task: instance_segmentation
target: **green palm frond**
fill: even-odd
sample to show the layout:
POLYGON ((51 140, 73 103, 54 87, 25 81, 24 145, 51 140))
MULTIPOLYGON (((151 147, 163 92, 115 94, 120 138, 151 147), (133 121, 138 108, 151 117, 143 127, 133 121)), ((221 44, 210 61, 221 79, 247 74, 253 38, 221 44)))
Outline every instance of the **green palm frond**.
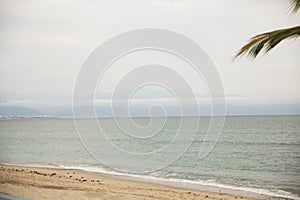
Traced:
POLYGON ((274 48, 277 45, 283 40, 290 38, 296 37, 300 36, 300 26, 295 26, 297 27, 293 27, 284 29, 275 30, 270 32, 259 34, 251 38, 250 38, 249 42, 242 47, 236 55, 235 58, 247 53, 248 55, 249 56, 255 58, 263 48, 267 52, 274 48))
MULTIPOLYGON (((255 58, 259 53, 264 48, 266 53, 272 49, 283 40, 294 37, 296 37, 300 36, 300 26, 295 26, 297 27, 293 27, 284 29, 275 30, 270 32, 259 34, 251 38, 250 39, 247 44, 244 45, 235 56, 234 58, 236 58, 242 55, 247 53, 249 57, 255 58)), ((291 4, 290 8, 292 12, 296 12, 299 10, 300 6, 300 0, 290 0, 291 4)))
POLYGON ((292 12, 297 12, 300 7, 300 0, 291 0, 291 8, 292 12))

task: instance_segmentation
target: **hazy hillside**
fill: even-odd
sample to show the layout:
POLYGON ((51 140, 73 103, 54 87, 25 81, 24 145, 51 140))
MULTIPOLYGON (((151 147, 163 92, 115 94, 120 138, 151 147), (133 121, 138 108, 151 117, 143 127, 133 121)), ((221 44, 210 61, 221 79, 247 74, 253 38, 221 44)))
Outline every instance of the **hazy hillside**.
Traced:
POLYGON ((37 116, 46 115, 46 114, 34 109, 18 106, 0 106, 0 116, 37 116))

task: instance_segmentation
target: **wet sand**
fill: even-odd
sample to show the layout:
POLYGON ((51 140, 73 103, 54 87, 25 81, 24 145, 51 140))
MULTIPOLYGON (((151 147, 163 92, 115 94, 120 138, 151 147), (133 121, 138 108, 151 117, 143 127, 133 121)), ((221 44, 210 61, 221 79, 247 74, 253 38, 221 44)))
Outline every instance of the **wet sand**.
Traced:
POLYGON ((94 199, 110 199, 114 200, 125 199, 143 199, 147 200, 158 199, 201 199, 210 200, 214 199, 225 200, 251 199, 235 195, 230 195, 222 193, 207 192, 203 191, 179 188, 155 183, 145 182, 134 180, 130 180, 119 177, 98 173, 67 169, 57 169, 30 167, 0 165, 0 192, 14 195, 31 199, 94 199))

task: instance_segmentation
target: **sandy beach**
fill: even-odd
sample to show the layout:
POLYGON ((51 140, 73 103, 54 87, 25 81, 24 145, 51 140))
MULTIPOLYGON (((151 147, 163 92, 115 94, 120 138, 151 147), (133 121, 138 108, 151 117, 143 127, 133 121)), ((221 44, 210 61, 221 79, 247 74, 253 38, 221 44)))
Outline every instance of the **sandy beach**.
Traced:
POLYGON ((216 193, 179 188, 158 184, 133 180, 129 180, 113 176, 98 173, 82 171, 83 170, 56 169, 29 167, 0 165, 0 182, 1 180, 0 192, 14 195, 31 199, 117 199, 170 199, 218 199, 222 200, 243 199, 250 199, 238 196, 223 194, 225 193, 216 193))

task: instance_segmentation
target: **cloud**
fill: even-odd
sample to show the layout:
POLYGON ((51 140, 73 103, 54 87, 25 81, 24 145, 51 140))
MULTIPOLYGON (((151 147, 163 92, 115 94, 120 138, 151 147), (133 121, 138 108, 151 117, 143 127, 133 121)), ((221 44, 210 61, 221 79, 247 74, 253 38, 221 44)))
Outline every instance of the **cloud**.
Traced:
MULTIPOLYGON (((224 1, 172 0, 134 0, 129 3, 120 0, 104 1, 93 1, 75 0, 69 1, 47 0, 43 1, 31 0, 25 1, 5 0, 0 2, 0 91, 24 93, 58 93, 62 94, 71 93, 80 65, 92 50, 102 42, 121 32, 144 27, 155 27, 169 29, 183 33, 201 45, 216 64, 227 93, 237 93, 249 99, 263 99, 267 98, 275 100, 285 97, 290 100, 300 98, 298 90, 300 82, 299 75, 299 39, 293 42, 283 43, 270 54, 252 62, 245 59, 238 60, 232 64, 231 58, 240 46, 250 37, 254 34, 280 27, 291 26, 298 23, 300 13, 291 16, 286 13, 287 4, 270 1, 248 0, 243 1, 233 0, 224 1)), ((112 72, 115 77, 116 72, 112 72)))
POLYGON ((1 101, 0 104, 2 106, 29 106, 29 107, 42 105, 44 104, 45 106, 45 102, 41 100, 12 100, 10 101, 1 101))
POLYGON ((150 4, 154 6, 159 7, 170 9, 174 9, 178 10, 179 9, 183 9, 192 8, 192 5, 190 1, 174 0, 153 0, 155 1, 150 1, 150 4))

